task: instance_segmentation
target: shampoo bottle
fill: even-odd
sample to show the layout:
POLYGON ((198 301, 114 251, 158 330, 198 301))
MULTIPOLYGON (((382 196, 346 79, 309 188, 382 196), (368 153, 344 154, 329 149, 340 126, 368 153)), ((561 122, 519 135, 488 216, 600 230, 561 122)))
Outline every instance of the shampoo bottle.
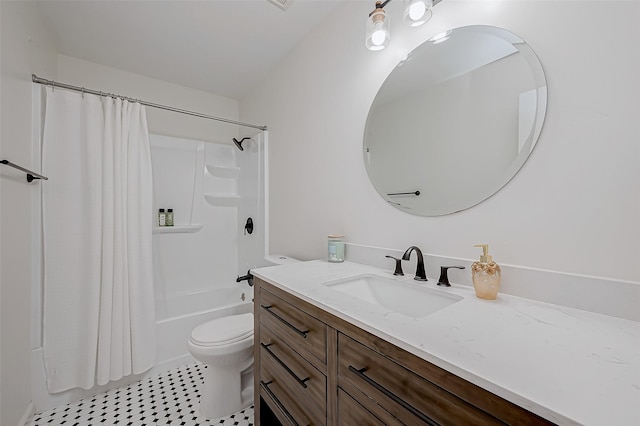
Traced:
POLYGON ((472 273, 472 279, 476 295, 479 298, 489 300, 495 300, 499 289, 501 274, 501 270, 498 264, 493 261, 491 256, 488 253, 488 244, 474 245, 474 247, 483 247, 483 255, 481 256, 479 261, 473 263, 471 267, 472 273))

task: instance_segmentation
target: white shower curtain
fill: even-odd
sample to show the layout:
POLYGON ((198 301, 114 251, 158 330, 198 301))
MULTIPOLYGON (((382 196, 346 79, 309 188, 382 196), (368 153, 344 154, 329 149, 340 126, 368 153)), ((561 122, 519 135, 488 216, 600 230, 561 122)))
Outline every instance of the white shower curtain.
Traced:
POLYGON ((88 389, 128 375, 141 373, 153 366, 155 359, 155 317, 152 272, 151 240, 152 236, 152 179, 150 151, 145 109, 139 104, 120 99, 83 94, 47 87, 42 156, 43 172, 49 179, 43 189, 44 279, 43 351, 49 392, 54 393, 77 387, 88 389))

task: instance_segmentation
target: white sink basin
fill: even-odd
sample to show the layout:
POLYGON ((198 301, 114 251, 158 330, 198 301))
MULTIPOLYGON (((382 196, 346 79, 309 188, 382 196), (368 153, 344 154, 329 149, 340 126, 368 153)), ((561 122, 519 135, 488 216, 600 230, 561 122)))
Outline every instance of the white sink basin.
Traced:
POLYGON ((355 297, 361 300, 413 318, 421 318, 463 299, 463 297, 434 289, 424 287, 426 283, 422 284, 412 281, 404 281, 391 279, 371 274, 366 274, 324 283, 325 286, 355 297))

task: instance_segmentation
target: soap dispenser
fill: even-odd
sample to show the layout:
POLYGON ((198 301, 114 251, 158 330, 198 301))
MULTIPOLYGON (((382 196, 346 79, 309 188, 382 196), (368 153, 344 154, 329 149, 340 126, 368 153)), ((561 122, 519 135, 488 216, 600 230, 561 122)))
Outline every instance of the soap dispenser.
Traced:
POLYGON ((472 279, 476 295, 479 298, 489 300, 495 300, 499 289, 501 274, 501 270, 498 264, 492 260, 492 256, 488 254, 489 248, 488 244, 480 244, 473 247, 482 247, 483 251, 479 261, 473 263, 471 267, 472 275, 472 279))

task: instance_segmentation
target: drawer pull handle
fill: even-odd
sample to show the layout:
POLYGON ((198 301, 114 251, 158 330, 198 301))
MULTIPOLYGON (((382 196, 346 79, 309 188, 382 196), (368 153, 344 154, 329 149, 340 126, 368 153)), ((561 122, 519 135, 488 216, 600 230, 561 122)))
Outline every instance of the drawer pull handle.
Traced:
POLYGON ((300 379, 288 366, 273 353, 269 347, 271 344, 267 345, 263 343, 259 344, 288 372, 302 387, 306 389, 307 387, 306 380, 307 382, 310 378, 308 377, 304 379, 300 379))
POLYGON ((270 305, 260 305, 260 306, 273 316, 302 337, 306 339, 309 332, 309 330, 301 330, 296 327, 277 314, 271 310, 272 306, 270 305))
POLYGON ((290 423, 297 426, 298 424, 294 418, 291 415, 277 398, 273 392, 268 386, 273 381, 265 382, 261 380, 260 383, 262 387, 278 406, 281 412, 286 416, 290 423))
POLYGON ((403 407, 419 418, 424 422, 431 426, 438 426, 438 423, 433 420, 408 403, 380 384, 363 373, 367 370, 367 368, 357 369, 349 364, 348 370, 353 373, 366 382, 403 407))

